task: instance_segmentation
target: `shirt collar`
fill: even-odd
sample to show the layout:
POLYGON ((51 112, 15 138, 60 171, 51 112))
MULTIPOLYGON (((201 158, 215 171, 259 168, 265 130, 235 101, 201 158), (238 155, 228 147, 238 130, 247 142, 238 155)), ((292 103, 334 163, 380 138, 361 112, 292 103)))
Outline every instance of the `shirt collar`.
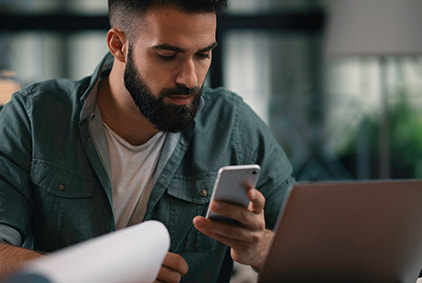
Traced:
POLYGON ((102 78, 106 77, 110 72, 114 61, 114 57, 109 53, 107 53, 100 63, 96 68, 92 76, 88 87, 85 91, 81 98, 81 102, 83 103, 83 107, 80 116, 80 120, 82 121, 88 118, 94 112, 96 104, 97 94, 97 90, 99 82, 102 78))

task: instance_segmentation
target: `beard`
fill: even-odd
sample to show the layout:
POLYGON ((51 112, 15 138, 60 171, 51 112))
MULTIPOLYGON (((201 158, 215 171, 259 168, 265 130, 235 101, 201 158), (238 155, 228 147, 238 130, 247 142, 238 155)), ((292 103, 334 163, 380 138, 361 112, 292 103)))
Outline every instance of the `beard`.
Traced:
POLYGON ((150 89, 136 68, 133 59, 132 47, 130 45, 128 53, 128 58, 124 74, 124 80, 125 86, 142 114, 157 130, 165 132, 179 132, 190 127, 194 126, 194 119, 198 110, 202 93, 202 87, 189 88, 179 85, 174 88, 163 88, 156 99, 150 89), (190 95, 193 97, 193 101, 186 105, 177 105, 164 102, 164 97, 177 96, 178 95, 190 95))

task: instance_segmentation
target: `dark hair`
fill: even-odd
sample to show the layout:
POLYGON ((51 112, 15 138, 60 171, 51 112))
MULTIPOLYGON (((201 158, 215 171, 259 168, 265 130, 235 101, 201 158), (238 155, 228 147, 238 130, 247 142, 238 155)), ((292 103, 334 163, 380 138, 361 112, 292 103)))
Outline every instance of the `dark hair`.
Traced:
POLYGON ((111 27, 126 29, 130 32, 133 21, 135 17, 141 17, 150 7, 173 7, 181 9, 181 10, 189 13, 204 12, 215 12, 216 14, 221 13, 228 7, 228 0, 108 0, 109 18, 111 27))

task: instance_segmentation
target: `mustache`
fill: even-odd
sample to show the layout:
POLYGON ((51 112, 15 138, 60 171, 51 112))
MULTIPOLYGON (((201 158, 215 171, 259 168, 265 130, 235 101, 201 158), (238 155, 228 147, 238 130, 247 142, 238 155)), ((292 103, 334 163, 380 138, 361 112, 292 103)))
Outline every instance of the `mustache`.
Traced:
POLYGON ((160 93, 160 98, 175 96, 182 95, 191 95, 195 97, 197 97, 201 96, 202 92, 202 87, 198 87, 190 88, 183 86, 178 86, 174 88, 167 88, 163 89, 160 93))

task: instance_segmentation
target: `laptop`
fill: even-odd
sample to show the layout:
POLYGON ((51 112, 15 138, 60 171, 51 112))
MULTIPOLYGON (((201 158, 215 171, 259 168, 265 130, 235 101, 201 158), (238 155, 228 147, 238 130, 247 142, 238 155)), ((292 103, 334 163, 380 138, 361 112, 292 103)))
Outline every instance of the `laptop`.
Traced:
POLYGON ((391 180, 387 181, 309 183, 300 183, 291 188, 283 206, 271 245, 259 274, 258 283, 291 282, 404 282, 415 283, 422 267, 422 180, 391 180))

